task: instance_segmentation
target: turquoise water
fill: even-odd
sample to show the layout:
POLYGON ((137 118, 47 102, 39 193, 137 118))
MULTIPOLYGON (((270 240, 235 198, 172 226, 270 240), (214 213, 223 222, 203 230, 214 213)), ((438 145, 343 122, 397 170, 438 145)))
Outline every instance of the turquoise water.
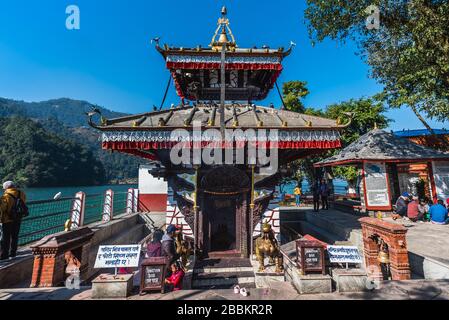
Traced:
POLYGON ((104 186, 93 186, 67 187, 45 188, 30 188, 24 189, 27 196, 27 201, 31 201, 46 200, 52 199, 57 193, 62 192, 62 198, 68 198, 73 197, 77 192, 82 191, 89 195, 104 194, 105 190, 111 189, 115 192, 127 192, 129 188, 137 188, 137 185, 106 185, 104 186))
POLYGON ((40 239, 44 236, 58 232, 63 231, 65 222, 69 219, 72 206, 72 199, 78 191, 82 191, 86 193, 86 197, 84 223, 89 224, 101 220, 104 201, 104 195, 106 190, 111 189, 115 192, 113 206, 114 215, 126 212, 127 198, 127 191, 131 188, 137 188, 137 185, 104 185, 106 186, 82 187, 44 188, 32 188, 24 189, 27 195, 28 202, 30 213, 29 217, 23 219, 20 232, 19 243, 21 245, 27 244, 40 239), (63 193, 61 199, 53 201, 54 196, 59 192, 63 193))

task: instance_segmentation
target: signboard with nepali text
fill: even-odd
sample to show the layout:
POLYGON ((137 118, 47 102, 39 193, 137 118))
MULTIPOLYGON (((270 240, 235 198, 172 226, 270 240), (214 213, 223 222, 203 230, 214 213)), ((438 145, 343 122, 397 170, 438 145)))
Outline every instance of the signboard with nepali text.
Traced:
POLYGON ((101 268, 133 268, 139 266, 139 262, 141 247, 140 245, 118 245, 116 246, 100 246, 97 254, 94 268, 98 269, 101 268))
POLYGON ((343 263, 358 264, 362 264, 362 257, 359 252, 358 248, 354 246, 336 246, 330 245, 326 248, 329 256, 330 263, 343 263))
POLYGON ((365 190, 367 203, 367 207, 388 207, 391 205, 390 201, 387 176, 385 163, 375 162, 364 162, 364 169, 365 173, 364 177, 365 181, 365 190))

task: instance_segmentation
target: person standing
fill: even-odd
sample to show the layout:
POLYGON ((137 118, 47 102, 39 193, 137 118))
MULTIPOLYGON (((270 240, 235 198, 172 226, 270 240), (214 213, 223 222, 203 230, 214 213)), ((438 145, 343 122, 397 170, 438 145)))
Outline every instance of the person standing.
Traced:
POLYGON ((313 203, 314 208, 314 212, 318 212, 319 211, 320 203, 320 192, 319 183, 317 180, 313 185, 312 187, 313 203))
POLYGON ((301 203, 301 199, 302 191, 300 186, 299 183, 295 189, 294 188, 294 193, 296 200, 296 206, 299 207, 301 203))
POLYGON ((159 231, 155 231, 152 236, 152 240, 147 244, 146 258, 160 257, 162 255, 161 250, 161 241, 162 235, 159 231))
POLYGON ((0 200, 0 220, 2 224, 2 231, 3 235, 1 243, 1 251, 0 260, 4 260, 16 257, 18 247, 19 235, 22 218, 28 216, 28 209, 26 205, 26 196, 24 192, 18 189, 14 182, 8 181, 3 184, 4 193, 0 200))
POLYGON ((329 208, 328 198, 329 194, 329 189, 327 183, 323 178, 321 181, 320 189, 320 193, 322 204, 322 209, 324 210, 328 210, 329 208))
POLYGON ((166 232, 162 238, 161 245, 161 255, 167 258, 167 263, 166 267, 167 272, 170 272, 170 268, 173 263, 175 263, 179 256, 176 252, 176 249, 174 240, 174 236, 177 230, 176 226, 172 225, 169 225, 166 230, 166 232))

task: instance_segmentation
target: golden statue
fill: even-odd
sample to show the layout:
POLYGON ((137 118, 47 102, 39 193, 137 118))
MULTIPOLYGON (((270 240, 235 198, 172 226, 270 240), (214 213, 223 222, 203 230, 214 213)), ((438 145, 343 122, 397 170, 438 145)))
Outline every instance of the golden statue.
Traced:
POLYGON ((265 268, 264 259, 268 255, 270 264, 275 264, 276 266, 275 272, 279 273, 283 272, 283 258, 280 249, 279 245, 276 239, 273 231, 271 225, 266 222, 262 225, 262 232, 261 236, 256 239, 255 246, 256 257, 260 264, 259 268, 259 272, 264 272, 265 268))
POLYGON ((184 269, 187 269, 187 265, 188 261, 189 258, 192 253, 192 249, 189 242, 183 239, 182 229, 178 229, 175 234, 174 239, 175 241, 176 253, 180 256, 184 269))

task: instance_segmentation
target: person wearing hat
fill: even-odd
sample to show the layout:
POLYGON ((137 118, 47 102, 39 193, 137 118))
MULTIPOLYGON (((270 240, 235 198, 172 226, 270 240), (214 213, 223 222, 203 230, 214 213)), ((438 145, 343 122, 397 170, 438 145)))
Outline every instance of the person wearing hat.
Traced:
POLYGON ((0 221, 2 224, 2 232, 3 236, 1 242, 1 253, 0 260, 4 260, 15 257, 17 252, 20 229, 22 218, 28 215, 28 209, 26 206, 26 197, 25 193, 17 188, 14 182, 8 181, 3 184, 4 193, 0 200, 0 221))
POLYGON ((407 209, 410 195, 409 194, 408 192, 404 192, 397 200, 395 205, 395 209, 396 215, 403 217, 405 217, 407 213, 407 209))
POLYGON ((167 263, 166 268, 167 272, 171 272, 171 266, 179 257, 180 256, 176 253, 176 249, 174 240, 174 236, 176 232, 178 229, 177 227, 173 225, 169 225, 166 230, 166 232, 162 238, 161 243, 161 250, 162 256, 166 257, 167 259, 167 263))

